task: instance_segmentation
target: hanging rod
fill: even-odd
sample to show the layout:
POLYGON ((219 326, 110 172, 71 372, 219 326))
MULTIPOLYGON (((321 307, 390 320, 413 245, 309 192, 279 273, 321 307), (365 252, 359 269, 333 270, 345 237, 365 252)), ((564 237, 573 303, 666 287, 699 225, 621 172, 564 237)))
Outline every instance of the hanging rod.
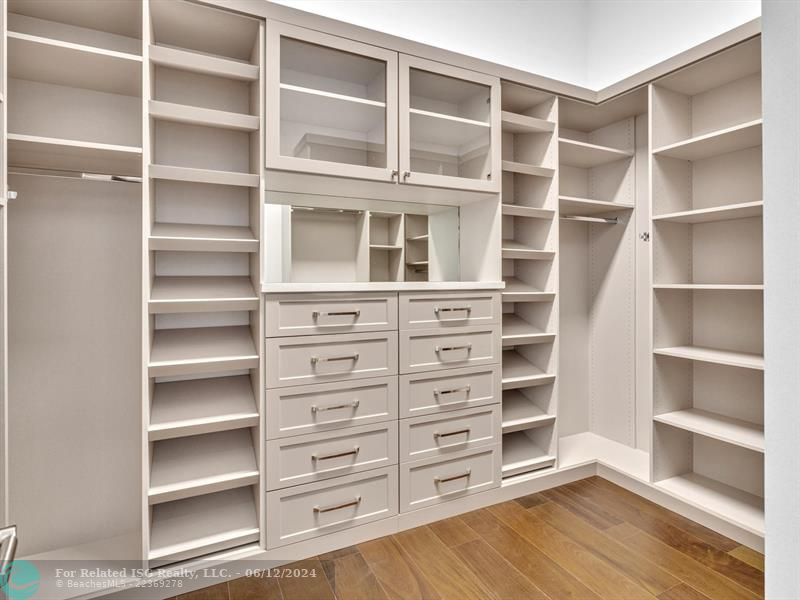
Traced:
POLYGON ((596 217, 576 216, 572 216, 566 215, 559 217, 563 220, 569 220, 593 223, 612 224, 620 224, 621 220, 617 217, 596 217))
POLYGON ((67 170, 32 167, 9 167, 8 175, 24 175, 48 177, 78 179, 93 181, 121 183, 142 183, 142 178, 138 176, 121 175, 98 173, 94 173, 83 171, 67 170))
POLYGON ((296 210, 308 212, 332 213, 337 214, 351 214, 358 215, 363 214, 363 210, 351 209, 344 209, 320 207, 296 206, 293 205, 291 208, 292 211, 296 211, 296 210))

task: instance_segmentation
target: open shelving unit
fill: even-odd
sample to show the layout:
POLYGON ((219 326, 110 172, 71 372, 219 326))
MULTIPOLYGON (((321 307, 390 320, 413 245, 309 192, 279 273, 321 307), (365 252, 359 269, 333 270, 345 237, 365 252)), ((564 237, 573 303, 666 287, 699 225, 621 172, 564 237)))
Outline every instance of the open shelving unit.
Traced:
POLYGON ((548 94, 504 82, 501 88, 502 160, 502 271, 506 286, 502 293, 503 311, 502 331, 503 445, 502 475, 505 483, 555 464, 557 391, 556 374, 558 311, 555 300, 558 289, 558 140, 558 99, 548 94))
POLYGON ((764 408, 762 202, 760 42, 754 39, 678 72, 650 86, 652 198, 653 365, 653 478, 655 485, 670 494, 757 535, 763 536, 764 408))
POLYGON ((147 162, 144 277, 146 299, 144 327, 146 375, 144 383, 145 470, 142 503, 144 514, 144 557, 150 568, 261 540, 263 517, 263 402, 260 280, 263 196, 261 188, 262 142, 264 25, 258 20, 188 2, 149 3, 151 30, 145 38, 148 67, 146 108, 150 135, 144 153, 147 162))

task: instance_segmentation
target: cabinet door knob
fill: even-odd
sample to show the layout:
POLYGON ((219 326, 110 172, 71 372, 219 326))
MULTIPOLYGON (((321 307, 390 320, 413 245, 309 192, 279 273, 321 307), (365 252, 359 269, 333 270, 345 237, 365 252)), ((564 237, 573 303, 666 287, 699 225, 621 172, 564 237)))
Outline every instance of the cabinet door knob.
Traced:
POLYGON ((404 181, 410 178, 411 174, 411 172, 409 171, 404 171, 403 174, 403 179, 404 181))
POLYGON ((399 173, 399 171, 397 170, 392 170, 391 173, 391 181, 396 181, 398 177, 399 173))

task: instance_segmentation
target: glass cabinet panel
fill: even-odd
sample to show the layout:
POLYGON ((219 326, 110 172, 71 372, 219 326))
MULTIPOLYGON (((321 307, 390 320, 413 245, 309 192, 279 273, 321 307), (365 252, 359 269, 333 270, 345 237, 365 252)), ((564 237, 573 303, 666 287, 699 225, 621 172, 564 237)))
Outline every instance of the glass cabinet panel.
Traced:
POLYGON ((267 117, 271 125, 267 132, 267 167, 343 176, 392 180, 397 169, 396 104, 397 53, 324 34, 270 21, 268 27, 267 117))
POLYGON ((401 59, 401 179, 403 183, 495 191, 499 188, 499 109, 497 105, 499 81, 495 78, 433 62, 403 55, 401 59))

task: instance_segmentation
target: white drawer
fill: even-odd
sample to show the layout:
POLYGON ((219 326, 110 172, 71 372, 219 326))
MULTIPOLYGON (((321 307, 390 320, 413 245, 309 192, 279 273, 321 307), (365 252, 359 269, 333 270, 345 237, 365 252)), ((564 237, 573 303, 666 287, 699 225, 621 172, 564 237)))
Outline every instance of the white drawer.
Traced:
POLYGON ((401 331, 400 336, 400 372, 409 373, 499 363, 501 354, 501 337, 499 325, 464 327, 447 331, 436 329, 401 331))
POLYGON ((448 458, 432 458, 400 464, 400 509, 404 512, 499 487, 501 479, 501 456, 500 445, 492 445, 465 451, 448 458))
POLYGON ((272 490, 396 464, 398 458, 397 421, 370 425, 334 431, 267 441, 267 489, 272 490))
POLYGON ((268 390, 266 394, 266 416, 267 440, 392 420, 397 419, 398 393, 397 377, 374 378, 353 382, 339 382, 268 390))
POLYGON ((397 467, 389 467, 358 474, 267 493, 266 497, 267 547, 274 548, 393 516, 398 513, 398 476, 397 467))
POLYGON ((393 375, 397 373, 397 332, 383 332, 379 333, 347 334, 278 338, 266 339, 266 384, 268 388, 393 375))
POLYGON ((419 460, 424 458, 445 456, 459 451, 482 446, 499 444, 501 441, 502 417, 500 405, 496 404, 464 410, 453 411, 439 415, 417 417, 400 421, 400 461, 405 462, 419 460))
POLYGON ((268 295, 265 304, 266 337, 275 337, 319 334, 379 331, 397 329, 397 295, 375 294, 365 294, 349 295, 312 294, 268 295))
POLYGON ((399 380, 399 417, 404 418, 438 413, 501 402, 501 368, 498 364, 489 366, 454 369, 440 372, 408 375, 400 375, 399 380))
POLYGON ((413 329, 494 324, 500 323, 502 306, 499 292, 477 292, 437 293, 422 294, 414 293, 401 293, 399 300, 399 329, 413 329))

